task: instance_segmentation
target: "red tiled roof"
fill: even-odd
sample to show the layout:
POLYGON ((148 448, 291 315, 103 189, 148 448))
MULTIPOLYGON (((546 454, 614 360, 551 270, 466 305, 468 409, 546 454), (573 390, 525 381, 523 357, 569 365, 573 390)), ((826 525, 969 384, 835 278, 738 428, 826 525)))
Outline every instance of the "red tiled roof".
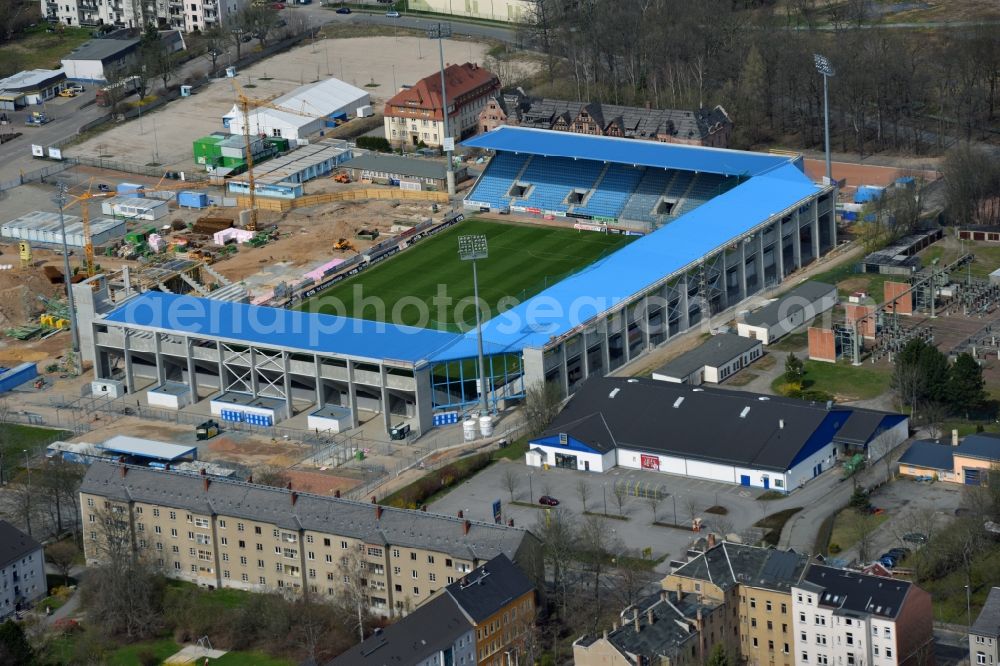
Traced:
MULTIPOLYGON (((446 89, 449 101, 453 104, 464 102, 462 98, 485 86, 484 95, 499 89, 499 79, 491 72, 473 63, 467 63, 460 65, 450 65, 445 68, 446 89)), ((435 73, 420 80, 413 86, 396 94, 386 104, 386 115, 395 115, 392 107, 433 110, 432 117, 439 119, 442 113, 440 73, 435 73)))

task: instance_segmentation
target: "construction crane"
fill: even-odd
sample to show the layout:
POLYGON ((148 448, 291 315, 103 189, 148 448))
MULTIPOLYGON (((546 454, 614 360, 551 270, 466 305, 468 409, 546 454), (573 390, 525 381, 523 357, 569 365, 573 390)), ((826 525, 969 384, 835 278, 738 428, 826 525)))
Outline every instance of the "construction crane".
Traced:
MULTIPOLYGON (((96 269, 90 222, 90 203, 91 199, 112 198, 119 195, 114 191, 101 191, 93 192, 93 177, 88 183, 87 190, 68 201, 63 209, 67 209, 76 204, 80 206, 85 263, 84 267, 87 277, 94 277, 96 269)), ((142 192, 168 191, 172 190, 189 189, 193 187, 197 187, 197 183, 185 182, 181 184, 163 184, 164 177, 156 185, 151 187, 143 186, 142 192)))
POLYGON ((263 107, 316 119, 323 118, 323 114, 313 114, 305 112, 305 101, 303 101, 302 110, 298 110, 288 107, 276 105, 269 100, 255 99, 247 96, 237 80, 231 79, 243 120, 243 133, 246 156, 248 193, 249 197, 250 223, 246 226, 247 230, 256 231, 258 224, 258 214, 256 202, 255 184, 253 170, 254 166, 253 161, 250 125, 250 109, 263 107))

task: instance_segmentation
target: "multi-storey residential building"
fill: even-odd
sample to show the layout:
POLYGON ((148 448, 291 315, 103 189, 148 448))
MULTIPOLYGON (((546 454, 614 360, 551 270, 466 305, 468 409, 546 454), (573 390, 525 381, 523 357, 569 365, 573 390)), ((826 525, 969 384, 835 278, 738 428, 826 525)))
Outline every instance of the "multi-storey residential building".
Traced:
POLYGON ((716 545, 710 536, 708 549, 664 578, 662 582, 664 589, 682 594, 697 594, 723 606, 726 625, 723 634, 727 649, 736 649, 751 664, 772 664, 778 666, 792 666, 794 662, 795 638, 792 615, 791 588, 800 581, 809 559, 793 551, 784 551, 754 547, 725 542, 716 545))
MULTIPOLYGON (((418 81, 415 85, 399 92, 386 102, 384 110, 385 138, 394 146, 414 147, 422 143, 428 146, 442 146, 445 137, 443 125, 443 109, 440 72, 436 72, 418 81)), ((448 136, 458 141, 477 132, 480 113, 490 96, 499 90, 500 83, 497 76, 473 63, 467 63, 460 65, 452 64, 445 68, 445 84, 447 97, 448 123, 448 136)))
POLYGON ((372 635, 331 661, 326 666, 383 666, 387 664, 411 664, 415 666, 476 666, 476 643, 473 624, 454 600, 449 595, 439 595, 404 618, 382 629, 376 629, 372 635))
POLYGON ((930 595, 912 583, 819 565, 811 565, 800 582, 792 588, 795 641, 795 665, 800 666, 893 666, 899 664, 925 664, 932 657, 933 641, 933 622, 930 595))
POLYGON ((992 587, 987 599, 969 633, 970 663, 975 665, 994 664, 1000 663, 1000 587, 992 587))
POLYGON ((504 555, 499 555, 448 586, 399 621, 372 636, 332 661, 328 666, 380 666, 391 663, 427 665, 478 666, 505 666, 516 662, 524 653, 527 637, 535 621, 535 587, 531 580, 504 555))
POLYGON ((187 32, 207 30, 215 25, 226 25, 243 7, 245 0, 144 0, 138 3, 130 0, 41 0, 41 12, 50 22, 60 22, 70 26, 97 26, 104 25, 131 28, 140 28, 150 22, 155 22, 159 27, 177 29, 187 32))
POLYGON ((503 125, 508 125, 595 135, 724 148, 728 146, 733 124, 725 110, 720 106, 690 110, 670 110, 549 99, 533 99, 519 89, 491 95, 480 114, 479 131, 486 132, 503 125))
POLYGON ((656 664, 660 666, 694 666, 706 663, 716 643, 725 641, 727 623, 725 606, 696 594, 675 594, 663 589, 659 594, 642 600, 620 612, 620 625, 616 621, 610 631, 604 630, 601 635, 591 634, 585 635, 574 641, 574 663, 578 666, 634 666, 638 664, 656 664))
POLYGON ((334 597, 348 588, 364 595, 373 611, 386 615, 402 615, 496 555, 505 554, 535 580, 541 577, 538 539, 524 529, 299 492, 224 479, 103 462, 90 466, 80 489, 86 558, 89 563, 100 561, 102 539, 109 538, 101 528, 104 511, 126 516, 134 545, 169 576, 209 587, 230 587, 248 590, 282 590, 334 597))
POLYGON ((0 620, 47 595, 47 588, 43 549, 41 545, 31 537, 7 522, 0 519, 0 620))
POLYGON ((505 556, 499 555, 445 588, 444 594, 453 598, 475 627, 477 665, 482 666, 507 666, 509 653, 523 650, 529 634, 535 622, 535 584, 505 556))

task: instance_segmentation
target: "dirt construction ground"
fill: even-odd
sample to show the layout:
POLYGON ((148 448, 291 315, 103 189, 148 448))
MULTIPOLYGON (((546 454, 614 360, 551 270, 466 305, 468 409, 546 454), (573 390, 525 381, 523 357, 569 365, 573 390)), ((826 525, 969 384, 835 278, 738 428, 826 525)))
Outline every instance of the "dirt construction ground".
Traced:
MULTIPOLYGON (((438 62, 433 41, 403 35, 319 40, 274 56, 238 73, 238 81, 249 97, 265 100, 276 98, 299 86, 330 77, 335 77, 369 91, 377 106, 393 95, 396 87, 412 84, 437 70, 438 62)), ((67 155, 97 157, 140 163, 157 162, 174 170, 194 170, 192 147, 193 140, 217 131, 226 131, 222 124, 222 116, 230 112, 237 100, 230 79, 219 79, 200 89, 192 97, 179 99, 152 113, 120 125, 65 151, 67 155)), ((443 42, 445 62, 483 61, 487 46, 469 42, 447 40, 443 42)))

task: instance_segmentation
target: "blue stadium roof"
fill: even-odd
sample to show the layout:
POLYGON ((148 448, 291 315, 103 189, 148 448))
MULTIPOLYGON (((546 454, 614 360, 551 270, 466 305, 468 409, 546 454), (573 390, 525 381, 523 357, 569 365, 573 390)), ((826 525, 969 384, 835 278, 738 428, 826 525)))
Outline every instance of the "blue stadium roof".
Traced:
POLYGON ((609 137, 604 137, 537 129, 502 126, 487 133, 475 136, 461 143, 467 147, 558 157, 581 159, 727 175, 758 175, 787 164, 796 162, 797 158, 779 155, 609 137))
MULTIPOLYGON (((787 163, 763 175, 755 177, 704 204, 654 232, 637 240, 482 325, 487 353, 543 346, 552 338, 562 335, 596 315, 625 301, 664 277, 680 270, 744 234, 771 217, 816 193, 818 188, 793 163, 787 163)), ((476 352, 475 333, 469 333, 461 341, 440 350, 433 356, 433 360, 446 360, 474 356, 476 352)))
POLYGON ((436 350, 460 340, 460 334, 384 323, 373 321, 222 301, 191 296, 149 291, 131 299, 105 317, 106 321, 130 324, 169 332, 222 338, 234 341, 376 360, 381 359, 417 363, 427 358, 436 350))

